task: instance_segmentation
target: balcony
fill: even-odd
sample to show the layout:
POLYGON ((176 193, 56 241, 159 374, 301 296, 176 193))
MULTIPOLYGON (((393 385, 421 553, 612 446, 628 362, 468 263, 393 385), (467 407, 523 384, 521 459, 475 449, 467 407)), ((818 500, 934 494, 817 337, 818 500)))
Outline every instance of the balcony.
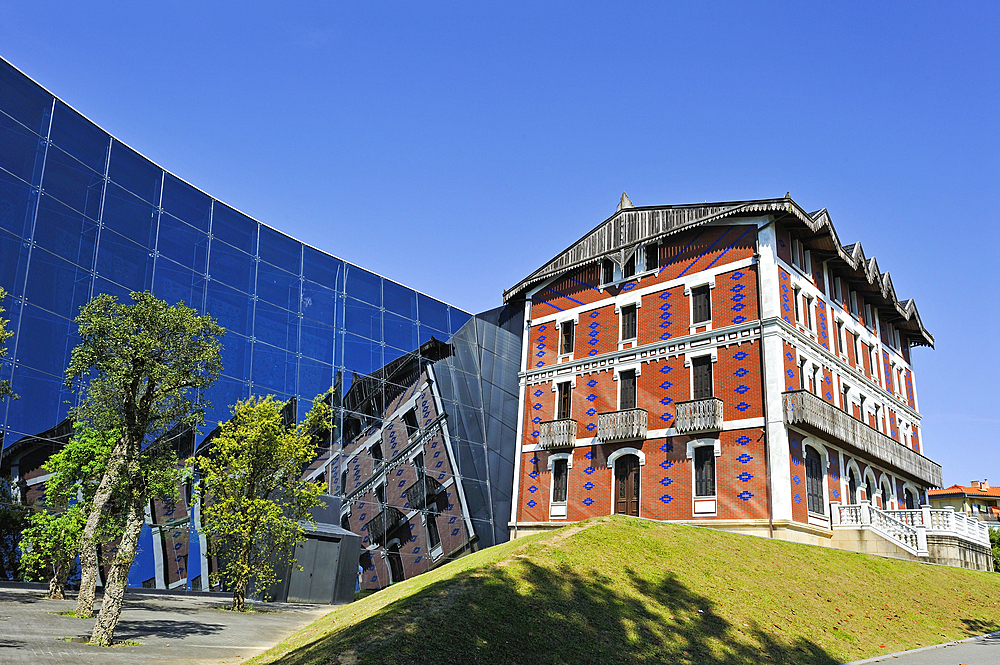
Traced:
POLYGON ((431 506, 436 510, 436 504, 439 495, 443 488, 440 482, 434 478, 424 475, 407 488, 404 493, 410 508, 417 510, 423 510, 431 506))
POLYGON ((683 434, 719 431, 723 430, 723 403, 721 399, 714 397, 680 402, 675 403, 676 407, 674 425, 678 433, 683 434))
POLYGON ((643 409, 634 408, 599 414, 597 435, 600 442, 607 443, 645 439, 647 432, 647 412, 643 409))
POLYGON ((384 510, 380 512, 366 524, 366 529, 372 544, 381 545, 387 543, 388 537, 399 524, 406 521, 406 518, 400 510, 392 506, 386 506, 384 510))
POLYGON ((808 391, 801 390, 782 393, 784 422, 826 439, 835 441, 869 458, 881 461, 928 485, 940 487, 943 483, 941 466, 906 446, 851 416, 808 391))
POLYGON ((539 430, 538 443, 541 448, 548 450, 562 448, 570 448, 575 445, 577 432, 577 421, 570 419, 561 419, 540 423, 539 430))

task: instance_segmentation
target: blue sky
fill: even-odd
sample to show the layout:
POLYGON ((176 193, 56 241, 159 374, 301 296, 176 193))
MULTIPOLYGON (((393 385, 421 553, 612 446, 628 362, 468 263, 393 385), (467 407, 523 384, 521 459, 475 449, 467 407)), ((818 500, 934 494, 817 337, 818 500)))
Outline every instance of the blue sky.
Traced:
POLYGON ((52 2, 4 3, 0 25, 0 54, 124 142, 210 194, 298 238, 473 312, 499 305, 504 291, 613 212, 622 190, 638 205, 777 197, 788 191, 806 209, 828 208, 843 243, 858 240, 891 276, 899 297, 914 298, 938 348, 914 352, 927 455, 944 465, 945 485, 989 476, 1000 485, 996 286, 1000 171, 1000 5, 994 2, 928 3, 563 3, 380 3, 301 2, 257 7, 252 3, 52 2))

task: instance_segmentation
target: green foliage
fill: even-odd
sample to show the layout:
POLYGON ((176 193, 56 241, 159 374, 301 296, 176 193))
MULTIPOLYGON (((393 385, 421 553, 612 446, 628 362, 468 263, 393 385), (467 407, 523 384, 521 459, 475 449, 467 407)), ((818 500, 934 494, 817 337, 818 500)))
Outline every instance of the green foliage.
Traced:
POLYGON ((258 589, 265 589, 278 580, 277 567, 288 562, 295 544, 305 538, 301 522, 310 520, 309 509, 320 504, 321 484, 303 481, 301 477, 304 468, 315 456, 313 436, 329 429, 330 407, 318 397, 302 424, 286 427, 281 416, 282 404, 270 396, 262 398, 254 396, 233 406, 231 419, 222 425, 219 435, 213 439, 208 454, 194 459, 191 463, 203 480, 203 491, 209 498, 202 512, 204 526, 210 532, 213 551, 223 563, 216 577, 234 592, 233 610, 241 610, 248 585, 252 581, 258 589))
POLYGON ((62 512, 36 511, 32 512, 28 520, 28 525, 22 533, 21 544, 21 566, 25 579, 44 581, 51 579, 61 579, 64 584, 69 576, 79 549, 79 539, 85 520, 80 504, 74 504, 62 512))
POLYGON ((97 489, 97 485, 104 472, 109 457, 115 444, 120 437, 117 431, 101 432, 88 427, 85 423, 79 422, 74 424, 74 433, 66 445, 48 459, 43 466, 44 470, 51 474, 45 485, 46 504, 51 507, 58 507, 66 505, 82 496, 85 504, 89 503, 97 489))
POLYGON ((990 540, 993 557, 993 566, 995 572, 1000 572, 1000 529, 995 529, 991 528, 989 531, 990 540))
POLYGON ((23 529, 27 526, 30 507, 14 501, 14 497, 21 492, 12 482, 9 477, 0 478, 0 581, 13 580, 19 578, 20 564, 20 557, 18 545, 23 529))
MULTIPOLYGON (((6 329, 9 321, 0 317, 0 359, 4 358, 7 354, 7 350, 5 342, 14 334, 6 329)), ((16 400, 18 395, 14 394, 9 380, 0 380, 0 398, 10 396, 16 400)), ((7 294, 4 289, 0 287, 0 304, 7 294)), ((4 308, 0 305, 0 315, 4 312, 4 308)))

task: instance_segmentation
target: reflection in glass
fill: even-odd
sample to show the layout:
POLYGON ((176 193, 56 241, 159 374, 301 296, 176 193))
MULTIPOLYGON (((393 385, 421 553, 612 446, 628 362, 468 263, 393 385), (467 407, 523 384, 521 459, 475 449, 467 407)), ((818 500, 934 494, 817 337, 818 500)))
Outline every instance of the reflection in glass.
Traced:
POLYGON ((249 336, 252 332, 251 324, 253 312, 253 301, 251 296, 237 291, 213 279, 207 283, 205 312, 214 317, 230 332, 245 336, 249 336))
POLYGON ((167 213, 162 213, 160 217, 158 230, 157 249, 158 253, 171 259, 199 273, 205 273, 209 244, 207 235, 167 213))
POLYGON ((155 247, 155 236, 157 216, 155 208, 113 183, 108 185, 105 196, 104 205, 101 221, 105 227, 110 228, 133 241, 150 248, 155 247))
POLYGON ((37 247, 32 253, 30 274, 25 295, 27 301, 66 318, 74 318, 79 312, 79 308, 88 301, 90 289, 91 273, 37 247))
POLYGON ((252 257, 223 242, 213 240, 210 251, 209 266, 209 274, 212 279, 221 281, 242 291, 248 293, 252 293, 256 269, 256 263, 252 257))
POLYGON ((130 291, 142 291, 150 288, 153 264, 153 257, 151 252, 116 233, 106 228, 101 233, 96 265, 97 275, 123 286, 130 291))

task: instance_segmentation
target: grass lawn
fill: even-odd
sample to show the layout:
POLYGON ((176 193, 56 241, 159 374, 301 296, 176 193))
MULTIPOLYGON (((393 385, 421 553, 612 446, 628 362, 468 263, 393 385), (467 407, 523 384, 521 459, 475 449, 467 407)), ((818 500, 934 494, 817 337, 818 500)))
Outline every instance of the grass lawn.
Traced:
POLYGON ((1000 575, 880 558, 841 551, 617 516, 600 518, 481 551, 337 609, 250 662, 289 665, 325 665, 361 663, 487 663, 527 665, 538 663, 686 663, 732 665, 744 663, 838 663, 1000 630, 1000 575))

